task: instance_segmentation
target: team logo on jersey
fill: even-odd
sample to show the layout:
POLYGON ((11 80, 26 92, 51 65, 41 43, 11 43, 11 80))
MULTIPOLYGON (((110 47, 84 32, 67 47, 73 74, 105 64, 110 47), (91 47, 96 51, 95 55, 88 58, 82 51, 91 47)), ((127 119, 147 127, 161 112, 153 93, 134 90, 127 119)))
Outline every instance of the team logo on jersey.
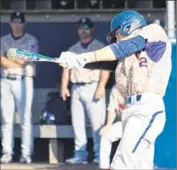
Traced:
POLYGON ((31 50, 35 50, 37 47, 35 44, 31 44, 31 50))

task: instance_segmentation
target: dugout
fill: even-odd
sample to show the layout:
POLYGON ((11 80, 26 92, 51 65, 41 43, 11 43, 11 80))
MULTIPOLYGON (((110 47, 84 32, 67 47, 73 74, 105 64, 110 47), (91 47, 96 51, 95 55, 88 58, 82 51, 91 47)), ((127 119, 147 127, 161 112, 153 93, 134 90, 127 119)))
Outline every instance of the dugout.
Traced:
MULTIPOLYGON (((108 5, 104 0, 100 1, 94 5, 90 3, 91 1, 87 4, 78 3, 79 0, 71 1, 75 3, 67 4, 64 8, 61 3, 55 4, 54 1, 34 1, 34 3, 29 3, 29 1, 18 1, 14 4, 9 1, 5 0, 1 2, 1 36, 9 32, 10 28, 8 24, 10 13, 16 9, 24 10, 27 22, 26 27, 26 31, 36 36, 39 39, 40 53, 51 56, 58 57, 61 51, 65 50, 78 40, 76 22, 83 16, 91 18, 95 23, 95 37, 106 44, 107 44, 105 36, 109 31, 109 26, 112 16, 116 13, 128 8, 135 9, 142 13, 149 22, 159 22, 166 28, 166 22, 165 18, 166 8, 165 1, 159 1, 159 5, 156 1, 151 0, 141 3, 137 0, 135 4, 130 1, 122 1, 118 4, 113 1, 108 5)), ((167 114, 169 115, 166 128, 163 134, 159 137, 156 157, 157 166, 164 167, 176 167, 174 160, 176 153, 171 146, 176 147, 174 144, 176 138, 174 130, 176 124, 174 114, 172 114, 176 108, 175 104, 176 102, 176 96, 173 95, 176 90, 176 85, 173 83, 176 82, 176 65, 173 65, 173 69, 167 94, 165 100, 167 104, 167 114), (164 145, 168 146, 164 151, 160 148, 164 145), (162 144, 163 141, 167 142, 162 144)), ((33 110, 33 116, 34 122, 38 122, 41 112, 45 105, 47 98, 48 92, 56 92, 59 90, 61 75, 61 68, 57 64, 51 63, 36 63, 36 75, 34 85, 35 86, 33 110)), ((36 148, 41 145, 41 140, 44 147, 49 147, 48 142, 49 138, 45 136, 40 140, 40 135, 36 135, 36 148)), ((49 158, 49 150, 45 148, 45 161, 49 158)), ((52 131, 56 132, 58 128, 52 127, 52 131)), ((173 60, 176 60, 176 54, 173 53, 173 60)), ((36 161, 44 161, 43 160, 36 157, 36 161)), ((72 139, 72 134, 68 139, 72 139)), ((65 140, 66 145, 69 142, 65 140)), ((57 139, 57 135, 53 134, 57 139)), ((68 144, 72 144, 71 140, 68 144)), ((18 146, 16 150, 19 150, 18 146)))

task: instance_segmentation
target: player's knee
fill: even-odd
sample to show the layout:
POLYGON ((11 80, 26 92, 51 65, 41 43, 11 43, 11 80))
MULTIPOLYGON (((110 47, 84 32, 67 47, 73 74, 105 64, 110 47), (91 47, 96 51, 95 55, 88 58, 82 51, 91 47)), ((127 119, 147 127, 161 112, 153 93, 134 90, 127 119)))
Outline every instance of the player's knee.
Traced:
POLYGON ((1 130, 3 131, 13 129, 13 123, 5 123, 1 124, 1 130))
POLYGON ((13 120, 9 119, 2 119, 1 121, 1 125, 8 126, 12 126, 13 124, 13 120))
POLYGON ((31 118, 24 118, 26 119, 21 119, 20 121, 20 125, 23 126, 31 126, 32 122, 31 118))

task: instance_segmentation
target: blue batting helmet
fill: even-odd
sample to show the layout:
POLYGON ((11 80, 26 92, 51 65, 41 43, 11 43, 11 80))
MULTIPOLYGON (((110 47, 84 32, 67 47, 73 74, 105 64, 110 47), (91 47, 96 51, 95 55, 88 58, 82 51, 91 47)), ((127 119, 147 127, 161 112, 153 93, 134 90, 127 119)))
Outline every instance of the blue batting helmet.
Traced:
POLYGON ((139 13, 135 11, 131 10, 127 10, 125 11, 120 13, 114 16, 111 22, 110 31, 111 32, 107 35, 107 39, 109 43, 113 42, 117 41, 116 40, 113 34, 114 33, 116 29, 120 28, 120 34, 124 36, 128 36, 129 35, 136 29, 147 25, 146 21, 143 16, 139 13))

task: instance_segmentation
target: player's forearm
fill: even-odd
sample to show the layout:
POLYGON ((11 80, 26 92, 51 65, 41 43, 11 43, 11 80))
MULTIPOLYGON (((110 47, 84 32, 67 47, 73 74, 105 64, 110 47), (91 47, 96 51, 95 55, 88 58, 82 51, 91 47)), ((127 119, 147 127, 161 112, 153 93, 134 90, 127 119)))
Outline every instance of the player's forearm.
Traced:
POLYGON ((28 62, 23 60, 15 59, 13 61, 18 64, 22 66, 26 65, 28 62))
POLYGON ((88 63, 103 61, 115 61, 116 59, 116 58, 113 52, 109 46, 105 47, 101 49, 91 52, 86 53, 87 59, 88 59, 88 63))
POLYGON ((61 88, 67 88, 69 83, 69 70, 67 69, 63 69, 62 76, 61 77, 62 79, 61 84, 61 88))
POLYGON ((12 60, 10 60, 4 56, 1 56, 1 67, 10 68, 16 68, 20 67, 20 65, 12 60))
POLYGON ((104 87, 104 89, 109 79, 110 73, 110 71, 108 71, 102 70, 100 73, 100 77, 98 85, 98 87, 104 87))
POLYGON ((85 53, 86 59, 88 64, 89 63, 103 61, 112 61, 116 60, 123 59, 132 55, 145 49, 146 45, 146 40, 141 36, 137 36, 126 40, 123 40, 117 43, 114 43, 101 49, 91 52, 85 53))
POLYGON ((118 92, 116 85, 114 85, 111 90, 109 101, 108 107, 107 108, 108 114, 107 123, 105 124, 109 125, 113 125, 111 124, 113 123, 115 119, 117 114, 117 110, 119 109, 118 107, 119 103, 118 101, 118 97, 120 94, 118 92))
POLYGON ((111 126, 113 123, 116 117, 116 113, 111 111, 108 111, 107 121, 106 124, 107 126, 111 126))

